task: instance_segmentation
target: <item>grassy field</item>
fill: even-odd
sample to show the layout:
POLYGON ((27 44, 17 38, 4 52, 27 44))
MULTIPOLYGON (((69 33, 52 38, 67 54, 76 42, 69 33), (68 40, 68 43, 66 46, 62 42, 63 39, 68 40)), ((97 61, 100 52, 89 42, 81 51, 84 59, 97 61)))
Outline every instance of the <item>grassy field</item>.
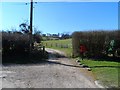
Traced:
POLYGON ((119 81, 118 77, 119 73, 118 75, 119 71, 119 66, 120 64, 118 62, 110 61, 101 61, 87 60, 80 60, 82 64, 88 65, 92 70, 93 74, 95 75, 96 79, 97 80, 101 83, 100 84, 106 87, 118 87, 118 83, 119 81))
POLYGON ((71 57, 72 51, 72 39, 66 39, 64 40, 52 40, 46 41, 42 41, 42 43, 46 48, 50 48, 59 50, 65 52, 68 57, 71 57))

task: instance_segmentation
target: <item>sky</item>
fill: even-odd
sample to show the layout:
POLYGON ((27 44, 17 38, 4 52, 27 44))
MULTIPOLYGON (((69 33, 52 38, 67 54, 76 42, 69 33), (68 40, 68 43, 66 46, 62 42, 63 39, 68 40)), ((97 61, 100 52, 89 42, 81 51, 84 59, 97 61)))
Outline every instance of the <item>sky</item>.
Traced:
MULTIPOLYGON (((33 28, 35 27, 43 33, 71 33, 75 31, 80 31, 99 30, 113 30, 118 29, 118 2, 40 2, 36 3, 38 4, 34 3, 33 22, 33 28)), ((29 21, 30 11, 30 6, 29 1, 27 5, 25 3, 27 2, 0 2, 0 16, 2 20, 0 20, 0 30, 10 30, 13 28, 19 30, 20 30, 19 26, 22 22, 29 21)))
MULTIPOLYGON (((33 0, 36 2, 118 2, 120 0, 33 0)), ((31 0, 29 0, 0 0, 3 2, 27 2, 31 0)))

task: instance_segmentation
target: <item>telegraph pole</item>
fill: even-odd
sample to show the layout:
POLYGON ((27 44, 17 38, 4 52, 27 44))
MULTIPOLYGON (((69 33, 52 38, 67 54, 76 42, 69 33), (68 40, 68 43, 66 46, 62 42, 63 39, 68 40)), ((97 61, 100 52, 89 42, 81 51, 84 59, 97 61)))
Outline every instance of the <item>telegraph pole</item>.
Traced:
POLYGON ((33 18, 33 0, 31 0, 30 5, 30 37, 29 35, 30 43, 30 53, 31 53, 33 45, 32 44, 33 42, 32 37, 32 33, 33 29, 32 31, 33 18))

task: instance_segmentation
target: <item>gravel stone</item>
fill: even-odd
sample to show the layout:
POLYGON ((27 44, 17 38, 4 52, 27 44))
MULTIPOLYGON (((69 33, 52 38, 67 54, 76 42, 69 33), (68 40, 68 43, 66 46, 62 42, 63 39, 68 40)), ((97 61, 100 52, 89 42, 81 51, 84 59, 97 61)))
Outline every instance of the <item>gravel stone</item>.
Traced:
POLYGON ((80 67, 75 66, 71 61, 73 61, 69 59, 64 57, 58 58, 54 56, 55 53, 59 54, 58 53, 63 55, 65 53, 62 53, 62 52, 50 49, 46 49, 50 54, 50 58, 46 61, 42 63, 34 64, 25 64, 7 65, 3 65, 2 68, 3 71, 5 75, 6 73, 6 78, 2 79, 2 88, 99 88, 95 85, 94 80, 91 80, 80 71, 80 67), (6 70, 7 72, 7 73, 5 72, 6 70))

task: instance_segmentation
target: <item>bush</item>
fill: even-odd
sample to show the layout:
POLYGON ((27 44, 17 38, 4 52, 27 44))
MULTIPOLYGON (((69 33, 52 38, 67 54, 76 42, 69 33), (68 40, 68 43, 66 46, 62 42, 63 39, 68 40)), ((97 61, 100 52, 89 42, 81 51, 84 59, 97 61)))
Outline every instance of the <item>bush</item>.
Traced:
POLYGON ((23 54, 27 52, 29 52, 29 36, 25 34, 15 33, 14 33, 10 32, 12 33, 2 32, 2 52, 3 56, 14 55, 19 54, 23 54))
POLYGON ((88 57, 89 56, 94 57, 98 56, 96 57, 101 57, 103 54, 103 52, 107 53, 109 48, 110 48, 110 44, 111 40, 114 40, 115 42, 113 47, 112 48, 112 53, 114 54, 117 49, 120 48, 120 38, 119 34, 120 36, 120 31, 118 30, 114 31, 96 31, 80 32, 74 32, 72 35, 73 52, 73 56, 76 57, 80 55, 80 51, 79 50, 80 44, 82 44, 86 46, 87 50, 88 57))
MULTIPOLYGON (((17 63, 27 63, 31 62, 31 59, 36 60, 36 59, 38 60, 42 60, 43 58, 47 58, 48 56, 47 52, 42 52, 44 51, 40 49, 38 50, 39 47, 38 46, 36 50, 34 47, 31 53, 29 50, 30 47, 29 34, 24 34, 20 32, 1 32, 2 36, 2 54, 3 58, 2 59, 3 63, 7 63, 5 62, 10 63, 8 62, 12 63, 15 62, 15 63, 19 62, 17 63)), ((34 41, 32 42, 41 42, 41 39, 40 35, 36 34, 37 35, 33 35, 33 39, 34 41)))

